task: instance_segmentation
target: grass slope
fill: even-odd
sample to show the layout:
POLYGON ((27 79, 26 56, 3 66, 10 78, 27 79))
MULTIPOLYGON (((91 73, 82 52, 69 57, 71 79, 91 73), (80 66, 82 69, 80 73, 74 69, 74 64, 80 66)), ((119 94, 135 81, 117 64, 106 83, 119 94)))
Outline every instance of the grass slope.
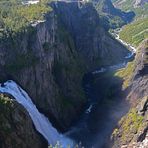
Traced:
POLYGON ((19 32, 25 31, 26 27, 32 22, 34 22, 38 20, 43 20, 44 18, 45 13, 52 10, 49 6, 47 7, 46 3, 49 1, 45 1, 45 0, 37 4, 31 5, 22 5, 21 1, 17 0, 1 0, 0 3, 0 40, 3 36, 6 37, 11 36, 19 32))
POLYGON ((120 38, 136 47, 144 40, 147 38, 148 38, 148 18, 143 18, 145 19, 141 19, 134 22, 124 27, 122 31, 120 33, 120 38))

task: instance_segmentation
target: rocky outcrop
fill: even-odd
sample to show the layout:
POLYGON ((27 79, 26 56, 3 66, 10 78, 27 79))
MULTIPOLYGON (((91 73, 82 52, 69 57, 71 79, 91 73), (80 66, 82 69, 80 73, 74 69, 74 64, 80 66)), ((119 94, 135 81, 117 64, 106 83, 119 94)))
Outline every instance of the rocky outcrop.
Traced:
POLYGON ((131 108, 127 115, 122 118, 119 123, 118 128, 115 129, 112 135, 112 140, 114 141, 113 148, 123 147, 126 148, 130 148, 139 147, 146 146, 143 148, 146 148, 148 144, 147 142, 148 138, 147 136, 148 134, 148 106, 147 108, 148 104, 147 102, 148 98, 147 96, 145 97, 140 99, 140 100, 136 107, 131 108))
POLYGON ((69 3, 65 4, 64 2, 60 2, 56 5, 52 5, 56 13, 59 17, 60 22, 62 22, 64 26, 72 36, 73 37, 76 48, 76 50, 83 62, 87 67, 88 70, 90 70, 97 67, 107 65, 111 65, 122 62, 123 60, 123 56, 127 54, 127 51, 124 46, 123 46, 118 42, 107 32, 101 27, 101 23, 97 12, 91 3, 81 3, 80 7, 77 3, 69 3), (117 55, 116 57, 115 59, 115 55, 117 55))
POLYGON ((123 147, 125 148, 142 147, 146 148, 148 145, 148 53, 148 40, 145 40, 140 46, 136 57, 135 66, 135 70, 133 76, 132 84, 130 94, 129 92, 128 98, 130 101, 132 105, 130 110, 127 114, 127 115, 122 118, 119 123, 117 128, 114 131, 112 135, 112 140, 114 141, 113 148, 123 147))
POLYGON ((48 14, 46 14, 45 21, 40 22, 40 21, 34 23, 22 32, 15 36, 12 33, 9 38, 3 38, 0 42, 0 82, 10 79, 12 79, 18 83, 28 93, 39 110, 48 116, 50 121, 52 121, 59 128, 65 129, 72 124, 72 121, 76 120, 83 107, 84 103, 86 102, 81 85, 81 81, 84 73, 88 70, 92 70, 98 66, 115 64, 116 63, 123 60, 128 51, 120 43, 116 41, 106 32, 100 27, 98 15, 97 13, 91 4, 83 4, 79 6, 78 3, 57 2, 59 3, 52 3, 53 11, 48 14))
POLYGON ((32 147, 39 148, 44 148, 48 147, 48 144, 47 143, 41 135, 39 135, 35 129, 29 115, 24 108, 12 99, 10 98, 13 98, 7 95, 0 94, 0 136, 0 147, 3 148, 19 148, 17 147, 26 148, 32 147))
POLYGON ((133 74, 133 78, 131 91, 129 94, 128 98, 130 99, 132 103, 135 103, 136 102, 135 99, 138 99, 139 102, 139 98, 143 98, 143 97, 148 95, 148 86, 147 88, 148 82, 148 40, 146 40, 139 46, 137 56, 135 62, 135 70, 133 74))
POLYGON ((0 57, 1 69, 1 80, 13 79, 25 89, 31 97, 39 110, 47 115, 51 121, 56 121, 57 126, 64 128, 71 123, 71 119, 75 119, 85 101, 83 95, 81 87, 81 79, 84 72, 85 66, 83 69, 80 59, 77 54, 73 40, 70 35, 63 26, 58 23, 54 12, 52 12, 46 16, 46 21, 39 23, 35 26, 29 28, 27 32, 22 33, 21 35, 7 41, 9 44, 1 43, 0 51, 1 59, 0 57))

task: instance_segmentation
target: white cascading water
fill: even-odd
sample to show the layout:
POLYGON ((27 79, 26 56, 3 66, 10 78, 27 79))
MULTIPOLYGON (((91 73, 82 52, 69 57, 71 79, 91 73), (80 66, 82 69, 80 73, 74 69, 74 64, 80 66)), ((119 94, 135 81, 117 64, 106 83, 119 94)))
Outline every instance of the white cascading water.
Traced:
POLYGON ((37 131, 47 140, 49 144, 55 145, 57 142, 58 140, 62 145, 64 147, 66 147, 68 145, 72 145, 72 141, 69 139, 58 133, 58 131, 53 127, 49 121, 44 115, 40 113, 34 104, 31 99, 26 92, 13 81, 11 80, 8 81, 2 85, 1 83, 0 86, 0 93, 7 93, 13 96, 19 104, 21 104, 28 112, 34 124, 37 131))

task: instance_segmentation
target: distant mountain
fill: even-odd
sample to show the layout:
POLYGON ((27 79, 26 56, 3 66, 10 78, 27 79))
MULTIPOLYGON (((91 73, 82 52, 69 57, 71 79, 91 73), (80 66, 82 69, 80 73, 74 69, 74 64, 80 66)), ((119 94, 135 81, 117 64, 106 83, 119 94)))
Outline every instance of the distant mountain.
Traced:
POLYGON ((102 20, 103 24, 104 27, 108 29, 109 28, 115 28, 120 27, 125 24, 129 23, 133 18, 134 17, 134 13, 132 12, 126 12, 122 11, 119 9, 114 7, 114 6, 111 1, 112 0, 92 0, 92 1, 96 8, 102 20))
POLYGON ((136 18, 146 17, 148 14, 148 0, 112 0, 113 3, 115 7, 123 10, 124 11, 134 11, 136 15, 136 18))
POLYGON ((134 8, 142 6, 147 3, 148 3, 148 0, 112 0, 112 2, 114 2, 116 6, 121 7, 121 8, 125 6, 125 5, 134 7, 134 8))
POLYGON ((136 16, 134 22, 125 26, 120 33, 120 38, 136 47, 137 46, 144 40, 147 38, 148 38, 148 0, 113 0, 114 4, 114 6, 121 9, 125 11, 131 11, 131 10, 135 12, 136 16))

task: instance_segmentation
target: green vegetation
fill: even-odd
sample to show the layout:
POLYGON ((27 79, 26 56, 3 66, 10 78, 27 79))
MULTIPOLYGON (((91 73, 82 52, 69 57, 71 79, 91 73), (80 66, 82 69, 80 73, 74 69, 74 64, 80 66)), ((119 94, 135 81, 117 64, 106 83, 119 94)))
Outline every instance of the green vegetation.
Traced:
MULTIPOLYGON (((121 142, 124 143, 125 143, 132 140, 134 134, 137 133, 138 130, 142 127, 143 123, 143 121, 144 117, 138 114, 136 110, 137 109, 132 108, 127 115, 128 116, 125 116, 120 120, 119 125, 121 131, 122 129, 122 132, 120 136, 121 136, 121 142)), ((114 137, 115 135, 115 137, 119 134, 120 130, 119 132, 118 128, 116 128, 113 133, 112 136, 114 137)))
POLYGON ((17 0, 1 0, 0 3, 0 39, 3 37, 9 37, 15 35, 20 32, 26 32, 26 28, 32 23, 38 20, 42 20, 44 19, 44 15, 48 12, 52 10, 46 3, 49 1, 45 1, 45 0, 37 4, 31 5, 22 5, 21 1, 17 0))
MULTIPOLYGON (((36 30, 32 25, 33 24, 37 23, 37 21, 43 21, 46 13, 50 12, 52 10, 50 6, 46 4, 51 0, 43 0, 43 1, 38 3, 38 4, 27 5, 23 5, 21 0, 1 0, 0 3, 0 44, 6 49, 12 49, 14 54, 15 54, 15 58, 11 58, 13 59, 5 64, 6 71, 7 70, 10 72, 15 72, 31 65, 34 66, 35 63, 36 65, 37 59, 34 53, 33 52, 28 45, 27 49, 27 53, 23 53, 23 51, 18 51, 17 49, 21 47, 20 42, 22 43, 22 39, 24 42, 24 36, 31 36, 31 40, 30 38, 29 43, 30 45, 33 41, 36 30)), ((44 49, 47 50, 47 43, 46 42, 43 46, 44 49)))
POLYGON ((120 38, 125 41, 137 47, 144 39, 148 38, 148 18, 144 18, 146 19, 141 19, 130 24, 124 27, 122 31, 120 33, 120 38))
POLYGON ((10 130, 10 129, 9 125, 6 125, 5 122, 7 119, 5 116, 10 113, 13 105, 13 104, 10 98, 5 96, 6 95, 0 94, 0 124, 1 122, 0 127, 0 132, 1 130, 5 132, 5 134, 9 134, 10 130))
POLYGON ((135 14, 135 21, 132 23, 124 27, 122 31, 120 33, 120 38, 125 41, 131 44, 136 47, 145 39, 148 38, 148 3, 143 4, 140 6, 141 5, 135 6, 135 4, 136 0, 112 0, 112 1, 116 7, 128 12, 129 11, 133 11, 135 14))
POLYGON ((124 81, 122 87, 124 89, 126 89, 130 84, 131 79, 133 75, 135 67, 134 62, 129 62, 131 63, 128 63, 127 67, 116 72, 115 75, 116 76, 122 78, 124 81))
POLYGON ((2 106, 3 108, 4 106, 2 105, 8 105, 12 103, 11 99, 10 98, 5 96, 2 94, 0 94, 0 110, 2 106))

